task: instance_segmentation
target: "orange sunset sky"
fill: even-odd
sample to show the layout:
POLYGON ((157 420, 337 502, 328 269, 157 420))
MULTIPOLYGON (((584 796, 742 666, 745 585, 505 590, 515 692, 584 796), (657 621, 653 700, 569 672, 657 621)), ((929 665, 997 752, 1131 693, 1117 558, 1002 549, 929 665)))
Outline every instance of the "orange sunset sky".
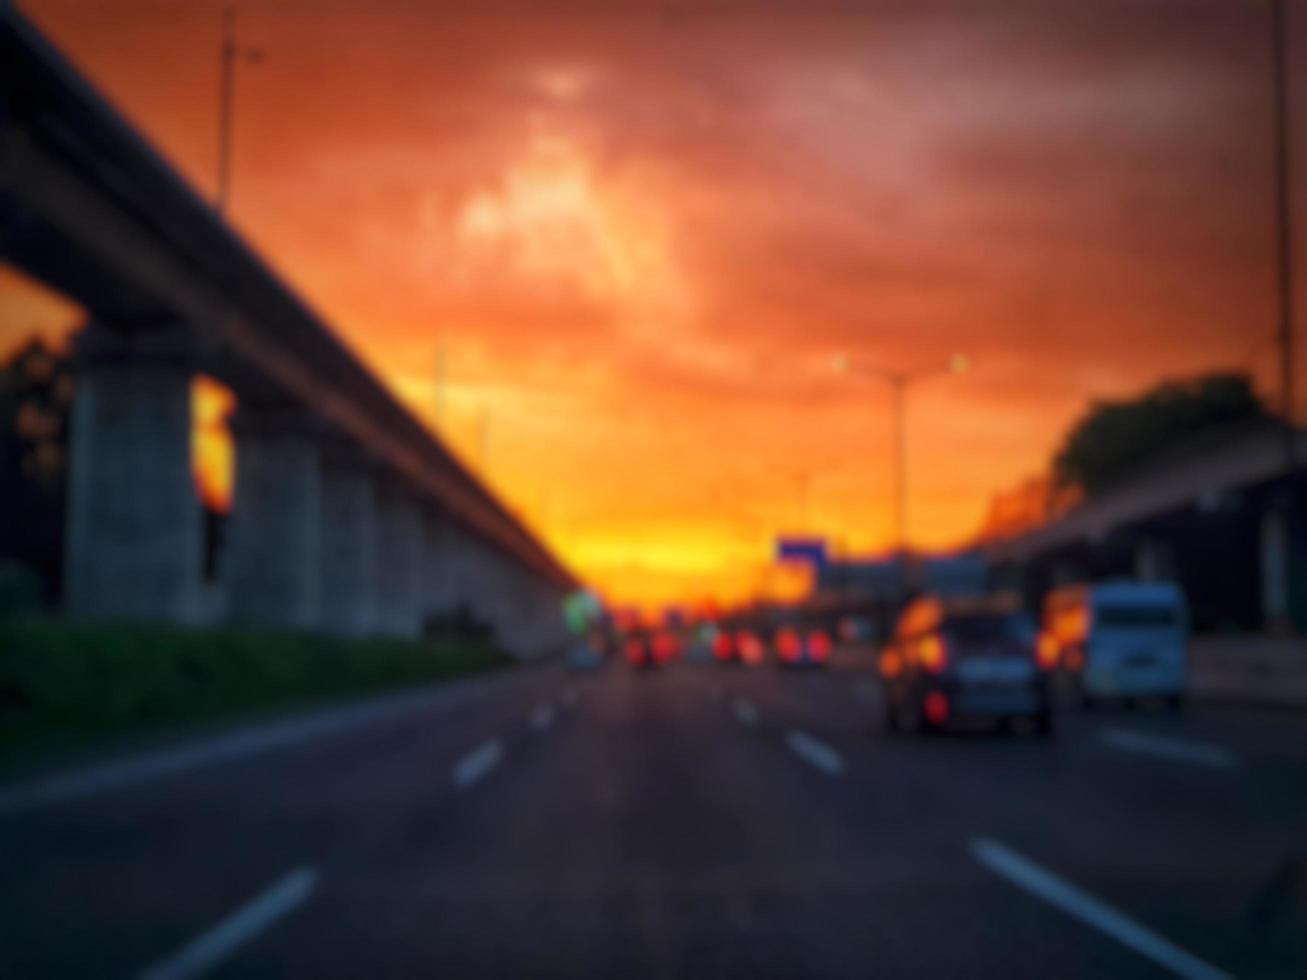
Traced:
MULTIPOLYGON (((964 351, 973 370, 924 383, 911 393, 909 535, 919 547, 948 548, 977 531, 991 495, 1042 468, 1059 438, 1093 398, 1126 395, 1162 377, 1230 367, 1249 370, 1274 394, 1270 106, 1266 6, 1253 0, 1070 0, 878 3, 421 3, 414 0, 254 0, 240 5, 240 38, 265 50, 264 61, 238 69, 230 220, 410 407, 437 425, 437 361, 445 365, 440 432, 581 575, 618 600, 737 599, 777 582, 768 567, 774 535, 800 529, 827 536, 847 553, 885 548, 892 534, 889 394, 874 381, 832 375, 835 354, 898 370, 931 366, 964 351)), ((216 186, 219 4, 206 0, 27 0, 19 5, 205 196, 216 186)), ((0 343, 65 328, 67 314, 34 299, 12 274, 0 274, 0 343)), ((1307 52, 1307 18, 1290 3, 1296 71, 1307 52)), ((1307 80, 1294 81, 1294 126, 1307 121, 1307 80)))

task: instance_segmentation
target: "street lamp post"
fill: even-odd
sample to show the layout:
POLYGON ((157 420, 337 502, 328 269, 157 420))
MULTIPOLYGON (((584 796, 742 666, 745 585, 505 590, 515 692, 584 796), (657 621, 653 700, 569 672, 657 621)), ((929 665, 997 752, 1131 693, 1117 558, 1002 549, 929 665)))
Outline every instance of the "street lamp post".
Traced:
POLYGON ((219 165, 217 199, 216 205, 219 213, 225 212, 229 196, 231 127, 233 104, 235 63, 239 60, 257 64, 263 57, 262 49, 237 43, 235 27, 236 13, 234 6, 230 5, 224 9, 220 70, 219 141, 219 165))
POLYGON ((1270 14, 1272 59, 1273 131, 1275 237, 1278 319, 1277 339, 1280 357, 1280 382, 1284 416, 1286 466, 1292 476, 1295 468, 1295 440, 1293 265, 1291 214, 1291 163, 1290 156, 1288 62, 1286 51, 1284 0, 1272 0, 1270 14))
POLYGON ((896 551, 903 552, 907 546, 907 458, 906 435, 907 389, 914 383, 945 373, 963 373, 970 369, 970 361, 964 355, 954 354, 945 365, 911 372, 889 370, 866 364, 856 364, 843 354, 835 358, 833 366, 837 373, 848 375, 858 370, 890 385, 894 422, 894 464, 893 469, 894 491, 894 541, 896 551))

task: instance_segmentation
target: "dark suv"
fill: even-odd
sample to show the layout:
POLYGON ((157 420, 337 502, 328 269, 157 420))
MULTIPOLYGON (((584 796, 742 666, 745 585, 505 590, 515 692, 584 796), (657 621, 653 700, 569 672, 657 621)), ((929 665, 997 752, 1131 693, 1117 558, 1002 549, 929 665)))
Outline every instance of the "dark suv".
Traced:
POLYGON ((1004 722, 1021 717, 1032 721, 1041 733, 1051 732, 1049 669, 1040 655, 1038 634, 1034 622, 1015 602, 1001 598, 950 600, 927 596, 908 604, 898 619, 892 641, 882 649, 878 665, 885 692, 885 724, 888 731, 927 731, 943 729, 956 720, 993 719, 1004 722))

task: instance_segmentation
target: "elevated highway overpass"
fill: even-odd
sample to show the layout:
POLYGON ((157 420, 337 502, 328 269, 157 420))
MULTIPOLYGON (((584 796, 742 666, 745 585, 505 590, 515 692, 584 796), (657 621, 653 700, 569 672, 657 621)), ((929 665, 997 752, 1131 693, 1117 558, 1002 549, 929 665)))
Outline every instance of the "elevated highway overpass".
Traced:
POLYGON ((414 636, 428 617, 464 605, 491 622, 504 643, 526 655, 559 641, 559 599, 577 584, 567 569, 382 385, 330 329, 7 0, 0 0, 0 258, 74 300, 90 313, 76 346, 79 368, 71 435, 65 598, 70 615, 197 622, 205 617, 201 579, 202 517, 190 474, 190 385, 197 373, 216 377, 236 392, 236 488, 221 581, 223 618, 263 625, 414 636))

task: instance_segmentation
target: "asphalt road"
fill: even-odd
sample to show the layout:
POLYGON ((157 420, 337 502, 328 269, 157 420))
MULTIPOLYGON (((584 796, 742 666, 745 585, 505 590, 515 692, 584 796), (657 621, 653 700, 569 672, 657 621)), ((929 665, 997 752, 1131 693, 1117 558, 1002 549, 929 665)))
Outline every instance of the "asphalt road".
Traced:
POLYGON ((255 730, 39 785, 0 788, 0 978, 20 977, 723 977, 1307 977, 1307 718, 1194 707, 1184 713, 1065 713, 1056 736, 975 734, 910 739, 879 734, 879 698, 867 675, 681 665, 641 675, 617 664, 586 676, 539 668, 255 730))

